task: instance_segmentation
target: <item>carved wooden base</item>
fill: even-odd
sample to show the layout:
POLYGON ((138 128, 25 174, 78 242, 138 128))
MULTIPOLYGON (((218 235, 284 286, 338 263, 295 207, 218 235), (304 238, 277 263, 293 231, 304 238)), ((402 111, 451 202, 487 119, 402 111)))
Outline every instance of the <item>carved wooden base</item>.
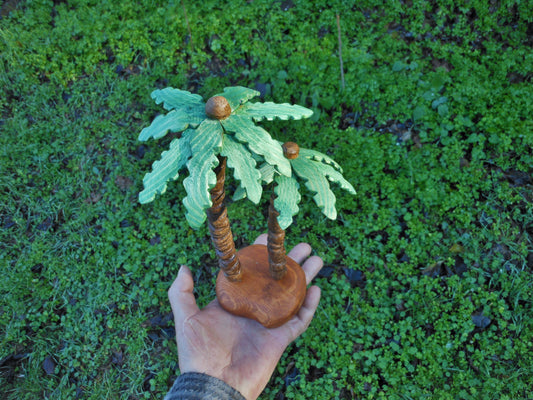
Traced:
POLYGON ((224 309, 233 314, 256 320, 267 328, 275 328, 290 320, 298 311, 302 305, 306 294, 306 281, 305 274, 299 264, 287 256, 287 272, 283 278, 276 281, 270 276, 267 247, 263 245, 252 245, 238 251, 238 256, 242 271, 242 278, 240 282, 230 282, 224 275, 223 270, 219 273, 216 286, 216 293, 219 302, 224 309))

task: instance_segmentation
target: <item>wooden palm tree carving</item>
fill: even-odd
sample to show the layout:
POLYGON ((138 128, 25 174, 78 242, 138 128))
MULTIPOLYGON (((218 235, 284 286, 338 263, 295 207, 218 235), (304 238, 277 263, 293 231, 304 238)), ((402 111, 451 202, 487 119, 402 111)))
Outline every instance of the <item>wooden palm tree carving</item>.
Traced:
POLYGON ((304 180, 309 189, 315 193, 314 199, 327 217, 335 218, 335 198, 328 185, 328 179, 340 183, 341 187, 355 194, 352 186, 342 177, 340 167, 328 157, 320 153, 298 148, 294 143, 282 143, 273 139, 268 132, 253 122, 264 120, 309 118, 313 111, 297 105, 267 103, 252 103, 248 101, 259 95, 257 91, 241 87, 231 87, 204 102, 201 96, 173 88, 153 91, 152 96, 158 105, 162 103, 168 113, 155 118, 151 125, 141 131, 139 140, 158 139, 170 132, 182 132, 181 137, 173 140, 168 150, 163 152, 160 160, 154 162, 152 171, 143 178, 144 189, 139 195, 139 202, 146 203, 152 201, 156 195, 164 193, 169 181, 177 179, 181 170, 186 168, 190 174, 183 182, 187 194, 183 201, 186 208, 186 219, 191 227, 197 228, 207 221, 221 271, 217 280, 217 297, 222 306, 231 313, 254 319, 268 327, 278 326, 290 319, 300 308, 306 293, 305 277, 299 265, 285 255, 284 242, 285 228, 289 226, 298 210, 297 204, 300 200, 295 174, 304 180), (224 201, 226 166, 231 169, 240 186, 234 195, 235 199, 246 198, 258 205, 261 199, 263 183, 275 183, 269 209, 268 246, 253 245, 236 252, 224 201))

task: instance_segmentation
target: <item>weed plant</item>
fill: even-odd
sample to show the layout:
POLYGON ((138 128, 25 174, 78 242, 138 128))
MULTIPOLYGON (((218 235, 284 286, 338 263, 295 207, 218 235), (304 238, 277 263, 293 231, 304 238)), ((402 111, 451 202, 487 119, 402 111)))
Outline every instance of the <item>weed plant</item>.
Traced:
MULTIPOLYGON (((527 1, 312 1, 138 1, 9 1, 0 10, 0 397, 8 399, 123 399, 162 398, 179 372, 167 290, 183 262, 194 270, 198 300, 202 306, 214 298, 215 261, 206 227, 191 231, 184 219, 182 181, 170 186, 167 194, 142 207, 137 200, 143 176, 171 140, 141 144, 136 136, 160 111, 149 96, 153 89, 169 86, 200 93, 205 99, 231 85, 260 89, 264 101, 299 103, 316 111, 312 122, 268 123, 267 129, 280 141, 290 140, 333 156, 343 166, 346 178, 357 187, 358 196, 339 195, 339 219, 331 222, 306 203, 287 234, 287 247, 307 240, 327 264, 318 280, 324 294, 310 329, 287 350, 262 399, 533 399, 533 161, 532 10, 527 1), (345 87, 341 88, 337 13, 339 17, 345 87)), ((228 206, 238 247, 252 242, 266 227, 266 218, 253 206, 242 202, 228 206)))

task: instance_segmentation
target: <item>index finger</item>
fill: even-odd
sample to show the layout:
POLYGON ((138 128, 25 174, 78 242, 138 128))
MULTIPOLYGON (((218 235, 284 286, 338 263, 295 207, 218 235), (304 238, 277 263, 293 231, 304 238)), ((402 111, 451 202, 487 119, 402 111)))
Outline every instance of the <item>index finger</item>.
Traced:
MULTIPOLYGON (((313 256, 309 257, 312 251, 312 249, 310 245, 306 243, 300 243, 294 247, 288 254, 288 256, 301 265, 304 272, 306 276, 306 284, 308 285, 314 278, 318 273, 323 266, 323 260, 317 256, 313 256)), ((267 245, 268 235, 266 234, 262 234, 255 240, 254 244, 258 244, 267 245)))

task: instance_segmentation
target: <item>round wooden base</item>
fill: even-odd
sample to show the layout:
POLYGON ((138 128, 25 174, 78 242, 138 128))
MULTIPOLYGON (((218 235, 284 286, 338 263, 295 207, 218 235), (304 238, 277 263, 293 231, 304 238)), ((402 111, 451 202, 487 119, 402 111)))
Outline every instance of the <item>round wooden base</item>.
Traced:
POLYGON ((287 272, 281 280, 275 280, 270 276, 267 247, 263 245, 252 245, 238 251, 238 256, 242 271, 242 280, 238 282, 230 282, 221 270, 217 278, 216 293, 219 302, 224 309, 233 314, 256 320, 267 328, 275 328, 290 320, 298 311, 302 305, 306 294, 306 278, 301 266, 287 256, 287 272))

